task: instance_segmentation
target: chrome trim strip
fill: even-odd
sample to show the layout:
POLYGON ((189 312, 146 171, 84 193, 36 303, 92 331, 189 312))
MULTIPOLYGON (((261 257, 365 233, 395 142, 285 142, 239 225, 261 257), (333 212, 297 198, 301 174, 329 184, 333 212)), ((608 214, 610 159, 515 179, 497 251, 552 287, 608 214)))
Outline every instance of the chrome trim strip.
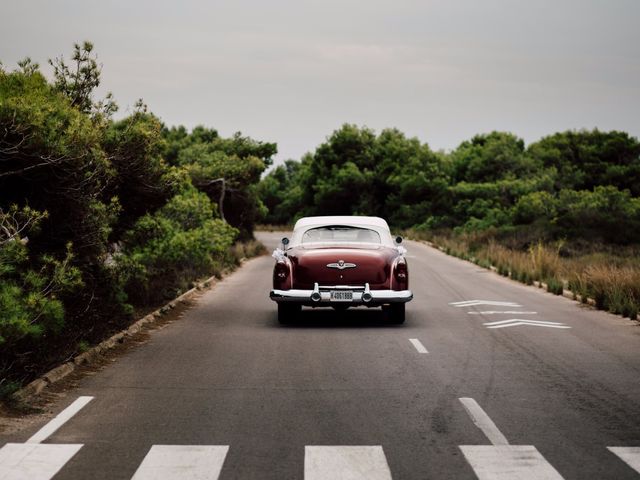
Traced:
MULTIPOLYGON (((402 303, 411 301, 414 298, 411 290, 396 291, 392 290, 368 290, 372 298, 369 302, 363 302, 362 297, 365 292, 362 287, 359 287, 360 291, 353 291, 353 302, 338 302, 340 303, 363 304, 374 305, 388 303, 402 303)), ((271 300, 278 302, 293 302, 310 305, 327 304, 335 303, 330 301, 330 291, 318 291, 321 297, 320 301, 312 302, 311 297, 315 290, 308 290, 292 289, 290 290, 271 290, 270 295, 271 300)), ((345 285, 340 288, 346 290, 345 285)), ((328 287, 319 287, 322 289, 328 287)))

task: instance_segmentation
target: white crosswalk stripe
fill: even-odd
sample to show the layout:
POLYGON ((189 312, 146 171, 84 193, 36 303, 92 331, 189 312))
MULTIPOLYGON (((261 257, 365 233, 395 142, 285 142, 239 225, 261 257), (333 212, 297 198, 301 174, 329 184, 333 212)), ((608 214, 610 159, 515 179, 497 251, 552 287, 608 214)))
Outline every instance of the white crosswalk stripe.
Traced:
POLYGON ((479 480, 562 480, 562 476, 544 458, 534 446, 520 445, 475 445, 471 446, 459 446, 479 480))
POLYGON ((508 440, 498 428, 491 418, 473 398, 464 397, 459 399, 473 422, 485 435, 492 445, 467 445, 459 447, 467 460, 480 480, 562 480, 562 476, 547 462, 534 446, 528 445, 510 445, 508 440))
POLYGON ((150 450, 134 475, 131 480, 217 480, 219 476, 229 448, 228 446, 171 445, 154 445, 150 450))
POLYGON ((9 443, 0 448, 0 480, 49 480, 82 448, 83 444, 49 444, 27 443, 23 444, 9 443))
POLYGON ((305 446, 304 480, 391 480, 391 475, 385 455, 381 446, 305 446))
MULTIPOLYGON (((505 440, 493 438, 492 445, 460 445, 460 449, 479 480, 563 480, 562 476, 533 445, 511 445, 505 440)), ((218 480, 230 446, 182 445, 153 445, 130 480, 218 480)), ((392 475, 382 446, 305 446, 304 480, 392 480, 392 475)), ((9 443, 0 449, 0 480, 51 480, 82 448, 83 444, 57 444, 9 443)), ((636 472, 640 473, 640 447, 606 447, 636 472)), ((486 434, 489 430, 482 418, 475 414, 476 422, 486 434)))
POLYGON ((640 447, 607 447, 609 450, 621 459, 637 472, 640 473, 640 447))

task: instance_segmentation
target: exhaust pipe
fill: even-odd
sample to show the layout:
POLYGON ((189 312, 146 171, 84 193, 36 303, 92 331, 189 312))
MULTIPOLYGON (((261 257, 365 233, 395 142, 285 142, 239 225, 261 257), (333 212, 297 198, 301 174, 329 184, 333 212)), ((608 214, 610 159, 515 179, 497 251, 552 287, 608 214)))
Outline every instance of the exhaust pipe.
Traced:
POLYGON ((319 291, 319 287, 318 283, 315 283, 313 292, 311 295, 311 300, 314 302, 318 302, 321 300, 321 296, 319 291))
POLYGON ((362 301, 366 303, 370 302, 372 299, 373 298, 370 292, 370 288, 368 283, 366 283, 364 292, 362 295, 362 301))

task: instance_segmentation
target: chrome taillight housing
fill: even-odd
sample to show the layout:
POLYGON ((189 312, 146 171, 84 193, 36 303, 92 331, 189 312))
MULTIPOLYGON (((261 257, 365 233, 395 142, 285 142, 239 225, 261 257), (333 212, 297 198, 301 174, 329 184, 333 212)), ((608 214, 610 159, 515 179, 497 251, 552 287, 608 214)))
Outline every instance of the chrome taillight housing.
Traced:
POLYGON ((291 273, 291 265, 289 259, 282 259, 284 260, 277 261, 274 268, 273 277, 273 285, 275 289, 290 289, 292 284, 291 273))
POLYGON ((394 266, 393 273, 395 290, 408 290, 408 269, 406 260, 402 257, 397 260, 394 266))

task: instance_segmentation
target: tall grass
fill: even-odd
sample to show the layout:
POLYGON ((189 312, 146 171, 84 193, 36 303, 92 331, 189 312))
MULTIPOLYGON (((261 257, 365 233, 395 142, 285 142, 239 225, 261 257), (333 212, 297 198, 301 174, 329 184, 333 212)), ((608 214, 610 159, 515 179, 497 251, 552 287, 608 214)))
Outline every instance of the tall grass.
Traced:
POLYGON ((233 261, 236 265, 239 265, 243 259, 247 259, 264 254, 267 250, 264 244, 256 240, 249 240, 244 242, 236 242, 230 249, 230 254, 233 261))
POLYGON ((597 308, 628 317, 637 320, 640 307, 640 252, 633 248, 610 250, 605 246, 583 246, 567 245, 563 242, 549 243, 537 242, 524 249, 517 249, 507 245, 486 232, 454 234, 450 232, 436 234, 422 231, 408 230, 403 233, 409 238, 430 241, 447 253, 471 261, 485 268, 494 267, 498 273, 530 285, 535 281, 545 284, 548 291, 560 295, 566 289, 571 290, 576 298, 585 302, 590 298, 594 300, 597 308))

